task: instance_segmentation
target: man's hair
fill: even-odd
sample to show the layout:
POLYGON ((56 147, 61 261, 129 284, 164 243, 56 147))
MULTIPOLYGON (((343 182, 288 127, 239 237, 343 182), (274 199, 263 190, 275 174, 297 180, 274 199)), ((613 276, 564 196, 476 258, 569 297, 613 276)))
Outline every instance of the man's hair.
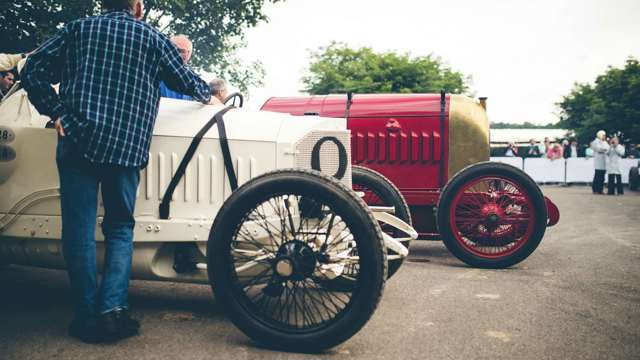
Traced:
POLYGON ((0 77, 4 77, 3 78, 7 76, 10 72, 11 71, 0 71, 0 77))
POLYGON ((183 46, 181 47, 186 47, 191 53, 193 49, 193 45, 186 35, 179 34, 172 37, 171 36, 171 41, 178 47, 183 46))
POLYGON ((102 0, 102 8, 105 10, 132 10, 138 0, 102 0))
POLYGON ((213 95, 217 95, 220 91, 225 90, 227 88, 225 80, 221 79, 215 79, 209 82, 209 86, 210 90, 213 95))

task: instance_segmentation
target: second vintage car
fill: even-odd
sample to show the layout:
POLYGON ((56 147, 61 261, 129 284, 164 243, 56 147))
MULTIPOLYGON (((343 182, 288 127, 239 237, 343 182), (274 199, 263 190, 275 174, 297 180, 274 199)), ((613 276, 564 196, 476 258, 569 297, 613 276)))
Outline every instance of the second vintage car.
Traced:
POLYGON ((558 222, 560 212, 526 173, 515 167, 489 161, 489 124, 486 113, 486 97, 477 101, 462 95, 447 94, 443 91, 439 94, 364 94, 324 95, 305 97, 275 97, 268 100, 261 109, 299 115, 319 116, 346 119, 351 133, 351 157, 354 167, 354 187, 366 192, 365 200, 371 205, 394 205, 398 217, 412 223, 423 239, 442 239, 447 248, 459 259, 472 266, 487 268, 502 268, 514 265, 526 259, 537 247, 544 235, 546 228, 558 222), (359 167, 365 167, 388 177, 399 189, 406 201, 386 195, 367 176, 359 174, 359 167))

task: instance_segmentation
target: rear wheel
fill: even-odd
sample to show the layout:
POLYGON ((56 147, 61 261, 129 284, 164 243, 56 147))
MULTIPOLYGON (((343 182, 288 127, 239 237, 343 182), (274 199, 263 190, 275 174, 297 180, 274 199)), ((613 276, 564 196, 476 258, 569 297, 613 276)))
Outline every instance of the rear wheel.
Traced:
MULTIPOLYGON (((395 216, 410 225, 412 224, 410 210, 406 201, 398 188, 387 178, 378 172, 362 166, 352 166, 352 182, 354 191, 364 192, 363 199, 367 205, 374 206, 393 206, 395 209, 395 216)), ((388 277, 393 276, 401 266, 404 259, 393 259, 393 257, 398 255, 391 250, 388 255, 392 257, 389 261, 388 277)), ((405 237, 406 235, 394 228, 382 224, 382 230, 393 237, 405 237)), ((409 249, 410 241, 406 241, 402 244, 409 249)))
POLYGON ((272 347, 306 352, 317 351, 332 347, 350 338, 366 323, 375 310, 380 299, 386 278, 386 255, 380 228, 364 202, 338 181, 315 171, 297 170, 280 170, 252 179, 232 194, 218 213, 208 241, 208 271, 216 297, 231 320, 247 335, 259 342, 272 347), (344 271, 348 266, 352 268, 347 286, 339 287, 326 286, 334 280, 345 276, 344 271))
POLYGON ((546 230, 547 213, 545 200, 539 188, 531 178, 520 170, 509 165, 490 162, 484 162, 467 167, 455 176, 443 189, 439 200, 437 216, 438 225, 444 244, 459 259, 472 266, 484 268, 504 268, 519 263, 530 255, 538 246, 546 230))

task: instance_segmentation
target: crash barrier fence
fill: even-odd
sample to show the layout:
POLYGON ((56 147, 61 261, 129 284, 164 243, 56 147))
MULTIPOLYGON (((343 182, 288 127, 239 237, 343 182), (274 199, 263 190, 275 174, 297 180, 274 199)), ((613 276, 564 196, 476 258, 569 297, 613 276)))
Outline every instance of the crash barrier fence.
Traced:
MULTIPOLYGON (((494 157, 490 157, 491 161, 509 164, 523 170, 538 183, 588 183, 592 182, 594 173, 594 158, 573 158, 553 160, 545 158, 494 157)), ((629 171, 631 167, 638 166, 638 159, 620 159, 620 166, 622 182, 627 185, 629 181, 629 171)))

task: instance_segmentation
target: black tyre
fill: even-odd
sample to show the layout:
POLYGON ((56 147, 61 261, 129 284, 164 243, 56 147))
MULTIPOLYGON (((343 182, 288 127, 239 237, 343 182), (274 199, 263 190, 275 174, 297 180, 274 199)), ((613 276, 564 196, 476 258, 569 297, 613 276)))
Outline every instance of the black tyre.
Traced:
POLYGON ((518 263, 525 259, 537 248, 545 233, 547 220, 546 204, 541 191, 535 182, 525 173, 519 169, 509 165, 491 162, 483 162, 469 166, 454 176, 441 192, 437 214, 438 227, 445 245, 457 258, 474 267, 487 268, 505 268, 518 263))
POLYGON ((228 198, 216 217, 208 242, 208 274, 217 299, 232 322, 251 338, 265 345, 280 349, 308 352, 320 351, 344 342, 361 329, 374 312, 381 297, 386 277, 386 254, 381 230, 367 206, 355 193, 333 178, 319 172, 295 169, 275 171, 255 178, 243 185, 228 198), (356 272, 351 274, 350 287, 335 289, 325 286, 341 274, 348 265, 355 265, 356 272), (358 255, 351 255, 354 248, 358 255))
MULTIPOLYGON (((364 192, 363 200, 370 206, 392 206, 396 209, 394 215, 411 226, 411 215, 409 207, 399 189, 387 178, 378 172, 365 167, 353 165, 352 168, 352 182, 354 190, 364 192)), ((389 260, 388 269, 388 276, 389 278, 395 274, 402 264, 403 259, 389 260)), ((404 237, 405 235, 399 230, 392 228, 388 228, 382 225, 382 230, 393 237, 404 237)), ((409 249, 410 241, 407 241, 402 243, 409 249)), ((392 256, 396 254, 391 250, 388 255, 392 256)))
POLYGON ((640 171, 638 166, 634 167, 632 167, 629 171, 629 189, 633 191, 637 191, 640 187, 640 171))

